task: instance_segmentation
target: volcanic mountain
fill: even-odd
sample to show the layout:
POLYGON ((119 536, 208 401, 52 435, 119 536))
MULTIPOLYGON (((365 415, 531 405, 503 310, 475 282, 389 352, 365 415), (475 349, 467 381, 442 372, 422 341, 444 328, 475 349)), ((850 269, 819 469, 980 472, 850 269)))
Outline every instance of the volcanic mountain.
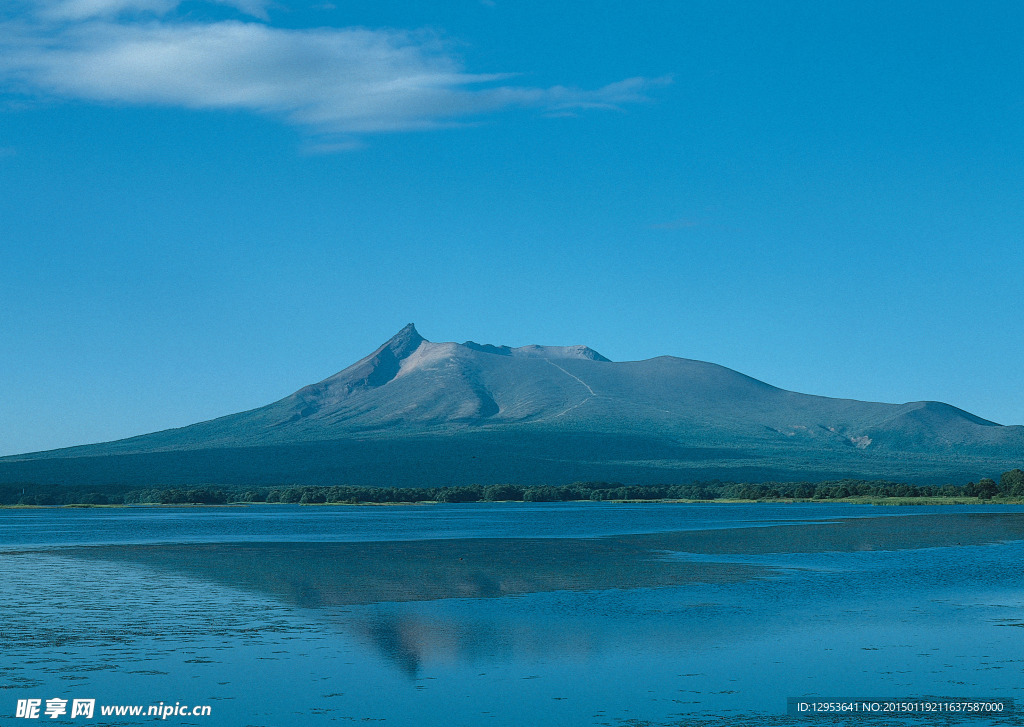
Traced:
POLYGON ((1024 463, 1024 426, 1001 426, 941 402, 878 403, 813 396, 786 391, 715 364, 667 356, 642 361, 612 362, 587 346, 504 346, 427 342, 410 324, 370 355, 330 377, 264 407, 181 428, 111 442, 0 459, 0 482, 35 482, 61 484, 344 484, 401 486, 508 482, 560 484, 580 480, 680 483, 703 479, 761 481, 771 479, 890 478, 937 483, 989 476, 1024 463))

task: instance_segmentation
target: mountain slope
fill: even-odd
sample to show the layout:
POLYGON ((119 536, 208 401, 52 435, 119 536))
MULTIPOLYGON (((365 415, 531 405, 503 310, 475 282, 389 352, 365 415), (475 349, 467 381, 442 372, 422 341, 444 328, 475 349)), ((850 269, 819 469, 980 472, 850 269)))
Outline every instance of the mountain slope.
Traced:
POLYGON ((786 391, 715 364, 664 356, 643 361, 613 363, 586 346, 528 346, 516 348, 473 343, 436 343, 424 340, 411 323, 371 354, 334 375, 267 406, 202 423, 108 443, 0 459, 0 481, 68 481, 101 478, 119 482, 285 482, 375 484, 436 484, 448 482, 559 482, 577 479, 680 482, 709 477, 756 479, 783 477, 887 476, 929 480, 986 474, 1024 461, 1024 426, 1003 427, 937 401, 891 404, 825 398, 786 391))

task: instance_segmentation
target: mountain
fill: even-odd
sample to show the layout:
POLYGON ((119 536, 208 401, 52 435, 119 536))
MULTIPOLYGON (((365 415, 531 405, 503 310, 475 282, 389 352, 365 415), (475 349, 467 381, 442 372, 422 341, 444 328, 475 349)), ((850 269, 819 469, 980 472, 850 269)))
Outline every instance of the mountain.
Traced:
POLYGON ((888 404, 806 395, 780 389, 719 365, 668 356, 641 361, 613 362, 586 346, 504 346, 427 342, 410 323, 374 352, 332 376, 263 407, 184 427, 113 442, 0 458, 0 482, 36 482, 60 484, 347 484, 401 486, 505 482, 558 484, 580 480, 675 483, 714 478, 751 481, 851 477, 903 479, 918 482, 960 482, 994 474, 1024 463, 1024 426, 1001 426, 939 401, 888 404))

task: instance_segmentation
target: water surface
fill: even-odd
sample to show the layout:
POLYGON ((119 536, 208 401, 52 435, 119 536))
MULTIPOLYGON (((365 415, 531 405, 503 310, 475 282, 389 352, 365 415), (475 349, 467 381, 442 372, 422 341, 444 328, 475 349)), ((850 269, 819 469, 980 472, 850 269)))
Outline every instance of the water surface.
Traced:
MULTIPOLYGON (((295 726, 373 721, 393 725, 616 725, 791 724, 786 698, 1020 698, 1024 674, 1024 515, 1020 508, 884 508, 843 505, 508 504, 434 506, 186 508, 0 511, 0 639, 0 715, 13 716, 18 698, 86 697, 110 704, 188 703, 212 705, 212 718, 168 718, 178 724, 295 726)), ((1015 717, 972 718, 968 724, 1015 724, 1015 717)), ((961 723, 933 718, 884 722, 914 724, 961 723)), ((839 720, 851 724, 881 724, 876 717, 839 720)), ((123 717, 109 724, 137 724, 153 718, 123 717)))

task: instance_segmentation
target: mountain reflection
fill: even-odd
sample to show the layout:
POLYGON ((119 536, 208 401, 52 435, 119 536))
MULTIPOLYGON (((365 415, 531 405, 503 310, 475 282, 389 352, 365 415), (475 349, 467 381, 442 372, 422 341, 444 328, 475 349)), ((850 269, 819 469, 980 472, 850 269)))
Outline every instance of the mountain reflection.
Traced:
POLYGON ((396 617, 380 616, 369 620, 356 623, 367 639, 378 652, 396 664, 402 672, 411 678, 417 678, 423 658, 423 637, 425 633, 431 636, 436 633, 415 628, 418 624, 408 619, 401 619, 396 617))
POLYGON ((145 578, 157 583, 165 579, 174 599, 174 584, 216 583, 322 613, 321 620, 328 629, 348 634, 413 680, 418 679, 424 663, 474 663, 511 652, 546 655, 557 653, 573 657, 596 652, 608 638, 646 641, 654 636, 632 632, 618 613, 614 624, 595 629, 587 618, 569 623, 559 617, 511 619, 497 615, 508 611, 483 605, 492 599, 538 592, 627 590, 696 582, 742 581, 766 572, 764 567, 719 563, 679 562, 667 560, 642 537, 624 536, 612 538, 576 539, 480 539, 333 543, 209 543, 75 547, 61 550, 62 555, 146 568, 145 578), (452 609, 443 605, 450 599, 460 599, 452 609), (412 609, 409 602, 433 602, 412 609))
MULTIPOLYGON (((332 622, 397 668, 412 681, 420 678, 424 665, 509 663, 531 657, 546 659, 555 657, 577 661, 586 659, 625 643, 632 652, 642 651, 691 637, 679 633, 678 625, 667 620, 643 619, 618 610, 614 613, 575 612, 572 618, 532 618, 510 615, 509 611, 461 601, 458 608, 435 611, 396 603, 371 613, 347 614, 345 619, 332 622)), ((707 607, 698 617, 707 616, 718 604, 703 604, 707 607)))
POLYGON ((833 522, 779 524, 771 526, 582 538, 498 538, 356 542, 244 542, 85 546, 60 549, 63 555, 133 564, 272 596, 305 608, 459 598, 483 599, 541 592, 647 588, 688 584, 733 582, 771 574, 771 567, 716 561, 718 556, 912 549, 977 544, 1024 539, 1024 517, 998 514, 970 514, 952 518, 941 515, 856 518, 833 522), (673 559, 664 555, 673 552, 693 553, 692 559, 673 559))
POLYGON ((741 580, 763 573, 763 568, 745 565, 667 561, 641 535, 610 538, 578 539, 482 539, 328 543, 210 543, 100 546, 63 549, 63 553, 77 557, 130 563, 263 594, 306 608, 459 598, 492 598, 536 592, 620 589, 741 580))
MULTIPOLYGON (((154 584, 167 583, 166 601, 181 604, 195 588, 177 588, 210 582, 313 611, 327 630, 350 635, 410 679, 417 680, 428 662, 485 663, 508 653, 583 658, 617 643, 631 654, 671 645, 681 654, 705 638, 752 629, 764 630, 775 615, 770 608, 749 619, 741 609, 723 609, 714 603, 674 602, 668 614, 645 595, 638 602, 628 592, 693 583, 721 584, 749 581, 779 572, 768 566, 713 561, 717 556, 882 551, 978 544, 1024 539, 1024 517, 992 514, 858 518, 837 522, 568 539, 464 539, 368 542, 268 542, 113 545, 59 548, 59 556, 114 563, 154 584), (532 614, 513 608, 496 608, 491 599, 534 593, 553 593, 550 603, 532 614), (559 591, 600 591, 601 609, 561 612, 559 591), (685 558, 665 557, 672 552, 691 554, 685 558)), ((812 600, 820 595, 816 585, 807 594, 812 600)))

